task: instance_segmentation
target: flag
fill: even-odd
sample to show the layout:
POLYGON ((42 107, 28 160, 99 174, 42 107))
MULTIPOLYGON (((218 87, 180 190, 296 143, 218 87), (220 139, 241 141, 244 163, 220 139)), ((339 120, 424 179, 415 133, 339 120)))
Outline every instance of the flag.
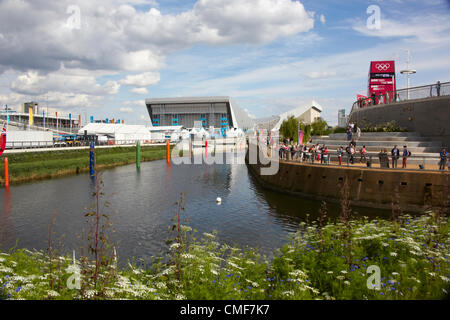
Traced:
POLYGON ((6 124, 5 124, 2 130, 0 138, 0 156, 2 155, 6 147, 6 124))

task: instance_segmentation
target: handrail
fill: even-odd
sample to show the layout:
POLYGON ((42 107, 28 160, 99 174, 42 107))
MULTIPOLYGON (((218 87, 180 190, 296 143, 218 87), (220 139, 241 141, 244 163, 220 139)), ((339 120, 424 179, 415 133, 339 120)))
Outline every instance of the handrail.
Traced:
POLYGON ((376 96, 374 101, 372 97, 368 97, 364 99, 361 99, 353 103, 352 108, 352 112, 356 110, 370 106, 379 105, 383 105, 392 104, 405 101, 416 99, 421 99, 442 96, 450 95, 450 82, 443 82, 445 83, 427 85, 415 87, 401 89, 394 91, 386 92, 385 94, 376 96))

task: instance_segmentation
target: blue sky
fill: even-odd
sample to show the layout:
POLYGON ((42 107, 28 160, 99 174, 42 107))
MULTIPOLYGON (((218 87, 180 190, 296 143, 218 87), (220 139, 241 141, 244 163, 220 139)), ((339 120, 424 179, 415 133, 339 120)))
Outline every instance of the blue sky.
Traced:
MULTIPOLYGON (((231 96, 254 117, 264 117, 281 113, 315 100, 324 108, 323 117, 331 125, 337 124, 337 110, 345 108, 348 112, 358 93, 366 94, 369 64, 371 60, 396 60, 397 72, 406 67, 407 49, 411 51, 411 64, 418 72, 411 79, 411 86, 450 81, 450 63, 448 57, 450 46, 450 7, 447 1, 338 1, 242 0, 154 1, 135 0, 131 1, 112 0, 98 2, 96 6, 85 1, 71 1, 50 5, 46 2, 35 8, 52 17, 53 24, 44 23, 40 20, 29 22, 33 28, 23 32, 13 27, 18 21, 0 24, 0 43, 5 48, 0 56, 0 103, 15 106, 24 99, 49 100, 50 107, 102 118, 120 118, 129 123, 150 124, 144 103, 145 98, 192 96, 231 96), (81 20, 80 28, 60 31, 54 28, 56 21, 64 22, 69 16, 64 9, 72 3, 80 8, 81 20), (370 5, 377 5, 381 12, 380 29, 370 30, 366 22, 371 15, 366 11, 370 5), (39 39, 42 33, 46 37, 31 49, 13 44, 29 42, 27 37, 34 36, 39 39), (8 56, 5 50, 14 53, 14 57, 8 56)), ((10 11, 10 17, 27 7, 15 8, 10 0, 0 1, 0 12, 10 11)), ((406 87, 406 78, 398 73, 397 87, 406 87)))

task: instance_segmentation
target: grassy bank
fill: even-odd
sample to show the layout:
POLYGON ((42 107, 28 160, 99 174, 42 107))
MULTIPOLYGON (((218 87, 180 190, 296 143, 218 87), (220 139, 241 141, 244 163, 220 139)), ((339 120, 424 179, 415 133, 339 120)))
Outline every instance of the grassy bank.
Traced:
POLYGON ((196 299, 204 300, 213 299, 268 299, 441 299, 446 296, 450 280, 449 259, 450 251, 448 219, 444 219, 435 213, 428 212, 421 217, 400 216, 396 221, 378 220, 369 222, 366 218, 325 223, 322 214, 319 220, 309 224, 302 223, 297 233, 291 235, 289 243, 279 250, 270 261, 253 249, 239 249, 217 242, 215 234, 206 233, 197 238, 196 231, 177 222, 173 228, 175 232, 174 240, 168 244, 167 255, 158 259, 149 267, 129 264, 128 268, 118 270, 114 256, 102 258, 100 263, 82 258, 73 263, 71 256, 57 257, 51 252, 33 252, 25 250, 13 250, 9 253, 0 253, 0 296, 6 299, 196 299), (380 287, 372 289, 367 286, 373 268, 380 268, 380 287), (70 289, 67 284, 73 282, 73 274, 80 274, 80 289, 70 289))
MULTIPOLYGON (((89 171, 89 149, 84 150, 71 150, 44 152, 40 152, 13 154, 7 155, 9 162, 9 175, 10 183, 15 183, 42 179, 46 179, 59 176, 81 173, 89 171)), ((96 164, 98 169, 128 164, 136 162, 136 147, 118 147, 112 148, 96 149, 96 164)), ((165 147, 142 147, 141 152, 141 161, 151 161, 165 158, 165 147)), ((4 186, 4 168, 3 161, 0 165, 0 184, 4 186)), ((1 157, 2 162, 4 157, 1 157)))

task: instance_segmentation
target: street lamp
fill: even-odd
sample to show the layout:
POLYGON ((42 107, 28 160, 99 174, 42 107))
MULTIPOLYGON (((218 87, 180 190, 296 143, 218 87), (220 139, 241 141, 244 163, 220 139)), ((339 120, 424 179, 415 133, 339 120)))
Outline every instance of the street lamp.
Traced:
POLYGON ((415 74, 417 71, 413 69, 410 69, 410 50, 407 50, 408 53, 407 68, 408 69, 400 71, 401 74, 407 74, 407 98, 409 101, 410 97, 410 93, 409 91, 410 85, 410 76, 411 74, 415 74))

